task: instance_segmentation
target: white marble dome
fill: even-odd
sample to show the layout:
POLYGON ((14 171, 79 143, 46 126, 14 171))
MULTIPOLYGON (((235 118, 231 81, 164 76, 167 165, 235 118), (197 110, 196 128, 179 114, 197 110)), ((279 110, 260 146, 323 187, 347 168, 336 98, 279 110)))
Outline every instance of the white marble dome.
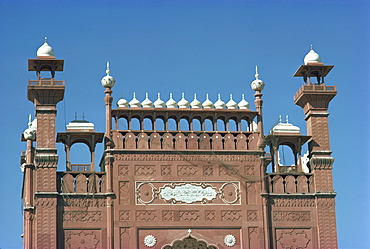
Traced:
POLYGON ((37 51, 37 56, 54 56, 54 51, 52 47, 48 45, 46 38, 45 37, 45 41, 44 43, 37 51))
POLYGON ((311 48, 307 55, 304 58, 304 64, 307 65, 309 63, 320 63, 321 61, 319 54, 314 51, 311 45, 311 48))

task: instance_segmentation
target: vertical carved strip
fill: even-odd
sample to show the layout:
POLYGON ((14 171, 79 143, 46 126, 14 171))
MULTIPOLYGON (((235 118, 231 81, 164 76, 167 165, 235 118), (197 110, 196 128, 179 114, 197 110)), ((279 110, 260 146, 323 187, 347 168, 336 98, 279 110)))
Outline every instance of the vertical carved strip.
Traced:
POLYGON ((249 227, 248 230, 248 240, 249 248, 252 249, 257 248, 261 248, 259 244, 259 234, 258 227, 249 227))
POLYGON ((333 198, 317 198, 317 210, 318 222, 319 230, 318 228, 319 236, 319 240, 320 248, 338 248, 337 241, 336 225, 335 210, 335 204, 333 198))

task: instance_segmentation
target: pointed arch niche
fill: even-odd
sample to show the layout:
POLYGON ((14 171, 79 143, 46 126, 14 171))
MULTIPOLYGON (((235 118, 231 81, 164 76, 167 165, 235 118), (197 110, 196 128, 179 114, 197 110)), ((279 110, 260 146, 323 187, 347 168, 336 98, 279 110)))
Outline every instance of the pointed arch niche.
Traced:
POLYGON ((188 236, 182 239, 176 240, 169 245, 165 245, 165 246, 161 248, 166 249, 174 249, 191 248, 195 248, 214 249, 219 249, 217 246, 213 245, 208 245, 208 243, 206 241, 200 240, 190 235, 188 235, 188 236))

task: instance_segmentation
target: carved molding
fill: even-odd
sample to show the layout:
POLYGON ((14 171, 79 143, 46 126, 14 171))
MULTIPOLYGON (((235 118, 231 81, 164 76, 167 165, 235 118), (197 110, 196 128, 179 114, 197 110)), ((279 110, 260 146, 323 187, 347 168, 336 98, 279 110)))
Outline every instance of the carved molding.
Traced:
POLYGON ((67 197, 63 199, 63 206, 74 207, 104 207, 106 204, 106 200, 104 199, 91 198, 91 199, 71 197, 67 197))
POLYGON ((181 157, 177 154, 114 154, 115 161, 214 161, 219 162, 232 161, 236 161, 240 162, 241 161, 256 162, 260 160, 259 155, 235 155, 231 154, 221 155, 215 155, 185 154, 181 154, 181 157))
POLYGON ((271 198, 270 202, 272 206, 277 207, 314 207, 315 205, 315 201, 313 198, 297 197, 276 197, 272 199, 271 198))
POLYGON ((274 211, 273 214, 273 221, 278 222, 310 222, 311 220, 311 212, 309 211, 274 211))
POLYGON ((101 222, 102 220, 102 212, 100 211, 65 211, 63 214, 63 222, 101 222))
POLYGON ((37 168, 56 168, 57 166, 59 156, 55 154, 38 154, 38 152, 35 156, 35 163, 37 168))
POLYGON ((334 161, 334 158, 332 157, 312 157, 309 162, 312 168, 316 170, 330 170, 332 169, 332 165, 334 161))

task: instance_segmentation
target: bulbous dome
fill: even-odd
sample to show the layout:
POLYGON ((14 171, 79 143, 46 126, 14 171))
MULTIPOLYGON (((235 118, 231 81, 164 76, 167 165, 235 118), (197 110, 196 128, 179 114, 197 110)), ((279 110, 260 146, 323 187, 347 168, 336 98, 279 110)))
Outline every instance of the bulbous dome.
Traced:
POLYGON ((309 52, 304 58, 304 64, 307 65, 309 63, 320 63, 321 61, 319 54, 314 51, 311 45, 311 48, 309 52))
POLYGON ((123 95, 122 93, 122 98, 117 101, 117 106, 120 107, 128 107, 129 105, 128 101, 126 99, 125 100, 123 95))
POLYGON ((137 99, 136 98, 136 93, 133 93, 133 98, 129 103, 130 107, 133 108, 140 108, 141 106, 141 102, 137 99))
POLYGON ((242 94, 242 99, 238 104, 239 109, 249 109, 250 105, 245 99, 244 96, 244 94, 242 94))
POLYGON ((200 108, 202 108, 202 105, 200 101, 198 99, 197 101, 196 94, 194 94, 194 99, 190 104, 193 109, 200 108))
POLYGON ((116 81, 115 80, 112 76, 110 76, 109 62, 107 62, 107 66, 106 73, 107 75, 102 78, 101 82, 103 87, 108 88, 112 88, 115 84, 116 81))
POLYGON ((190 106, 189 102, 185 99, 184 94, 183 92, 182 94, 182 98, 178 103, 179 108, 189 108, 190 106))
POLYGON ((48 45, 46 36, 45 39, 45 41, 43 45, 37 50, 37 56, 54 56, 54 51, 52 47, 48 45))
POLYGON ((164 101, 160 99, 160 93, 158 93, 158 97, 156 101, 154 103, 154 107, 157 108, 165 108, 165 103, 164 101))
POLYGON ((209 97, 207 93, 206 95, 206 99, 202 104, 202 105, 204 109, 209 109, 214 108, 214 104, 209 100, 209 97))
POLYGON ((225 109, 226 107, 225 103, 221 100, 220 95, 219 93, 218 95, 218 99, 214 104, 215 108, 218 109, 225 109))
POLYGON ((238 104, 233 100, 232 94, 230 94, 230 99, 226 105, 228 109, 236 109, 238 108, 238 104))
POLYGON ((143 108, 149 108, 153 107, 153 103, 148 97, 148 93, 146 93, 146 97, 144 101, 141 103, 143 108))
POLYGON ((177 108, 178 106, 177 102, 174 100, 173 101, 172 94, 171 92, 170 94, 170 98, 166 103, 167 108, 177 108))

